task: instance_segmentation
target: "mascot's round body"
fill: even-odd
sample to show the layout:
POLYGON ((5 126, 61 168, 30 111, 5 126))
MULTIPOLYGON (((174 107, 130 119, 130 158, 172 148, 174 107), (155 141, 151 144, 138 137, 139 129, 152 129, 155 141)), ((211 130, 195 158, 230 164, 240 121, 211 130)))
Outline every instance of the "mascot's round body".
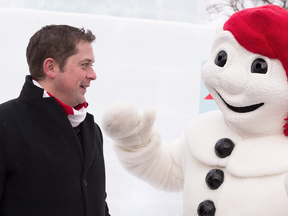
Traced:
POLYGON ((227 126, 220 111, 215 111, 201 115, 195 119, 188 125, 183 138, 179 145, 185 146, 182 151, 184 176, 184 215, 197 215, 197 210, 202 202, 208 200, 212 201, 216 210, 216 215, 223 216, 257 216, 288 215, 288 199, 285 192, 284 181, 287 170, 287 156, 288 150, 287 141, 287 137, 280 135, 276 135, 267 137, 251 138, 246 139, 240 136, 227 126), (215 148, 220 142, 220 150, 231 152, 229 156, 225 157, 218 153, 219 149, 215 148), (227 143, 230 139, 235 145, 232 151, 227 143))
POLYGON ((212 51, 211 59, 205 64, 202 70, 202 79, 221 111, 214 111, 202 114, 191 121, 180 139, 170 143, 163 142, 157 129, 153 127, 156 113, 154 109, 148 108, 141 116, 136 108, 129 102, 119 102, 107 110, 102 120, 102 125, 105 133, 115 141, 114 149, 120 162, 129 173, 147 182, 157 189, 172 192, 183 191, 184 197, 184 216, 288 216, 288 199, 285 189, 285 177, 288 171, 288 143, 286 119, 288 115, 288 83, 287 78, 288 62, 288 11, 277 6, 268 5, 262 7, 243 10, 233 15, 217 32, 212 51))

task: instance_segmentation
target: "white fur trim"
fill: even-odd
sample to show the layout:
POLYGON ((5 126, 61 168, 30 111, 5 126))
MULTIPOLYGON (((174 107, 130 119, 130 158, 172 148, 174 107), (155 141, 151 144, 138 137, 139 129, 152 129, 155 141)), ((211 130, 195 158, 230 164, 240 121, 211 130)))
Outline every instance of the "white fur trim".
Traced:
POLYGON ((248 138, 244 139, 237 134, 228 127, 225 122, 222 113, 219 111, 213 111, 201 115, 191 121, 186 130, 186 138, 192 154, 200 161, 208 165, 226 167, 229 172, 234 175, 240 177, 250 177, 270 175, 279 174, 288 171, 288 138, 283 134, 271 136, 266 136, 255 138, 248 138), (216 156, 214 149, 216 142, 222 138, 229 138, 234 142, 235 147, 230 156, 222 159, 216 156))

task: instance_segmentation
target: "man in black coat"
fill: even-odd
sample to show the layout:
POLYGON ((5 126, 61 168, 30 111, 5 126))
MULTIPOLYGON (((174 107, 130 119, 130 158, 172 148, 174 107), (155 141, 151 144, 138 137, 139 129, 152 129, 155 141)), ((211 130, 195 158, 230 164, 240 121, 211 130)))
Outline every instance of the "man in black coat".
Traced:
POLYGON ((87 106, 84 95, 92 80, 97 78, 92 66, 94 59, 93 49, 91 43, 96 39, 91 31, 64 25, 50 25, 42 28, 31 37, 26 54, 30 72, 26 79, 25 83, 19 97, 4 103, 0 105, 0 216, 109 216, 109 211, 106 203, 105 172, 103 154, 103 143, 101 130, 95 122, 92 115, 86 112, 87 106))

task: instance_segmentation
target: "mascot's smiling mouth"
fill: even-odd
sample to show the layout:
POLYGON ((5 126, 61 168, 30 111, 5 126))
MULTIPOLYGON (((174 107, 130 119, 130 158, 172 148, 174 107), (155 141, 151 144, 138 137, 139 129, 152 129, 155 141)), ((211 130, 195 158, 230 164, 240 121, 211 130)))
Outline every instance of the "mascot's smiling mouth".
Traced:
POLYGON ((263 102, 258 104, 248 106, 244 107, 235 107, 228 104, 222 97, 219 93, 218 94, 222 100, 230 110, 231 110, 238 113, 244 113, 251 112, 255 110, 264 105, 264 103, 263 102))

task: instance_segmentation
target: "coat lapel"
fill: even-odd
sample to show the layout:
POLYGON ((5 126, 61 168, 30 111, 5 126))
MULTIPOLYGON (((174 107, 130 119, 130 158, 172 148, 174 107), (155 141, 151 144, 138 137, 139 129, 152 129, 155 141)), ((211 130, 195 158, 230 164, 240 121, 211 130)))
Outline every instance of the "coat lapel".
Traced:
POLYGON ((95 125, 93 117, 89 114, 87 113, 86 119, 81 123, 83 140, 83 151, 84 157, 83 174, 86 175, 88 171, 92 164, 94 157, 96 144, 98 140, 97 141, 97 136, 95 132, 95 125))

